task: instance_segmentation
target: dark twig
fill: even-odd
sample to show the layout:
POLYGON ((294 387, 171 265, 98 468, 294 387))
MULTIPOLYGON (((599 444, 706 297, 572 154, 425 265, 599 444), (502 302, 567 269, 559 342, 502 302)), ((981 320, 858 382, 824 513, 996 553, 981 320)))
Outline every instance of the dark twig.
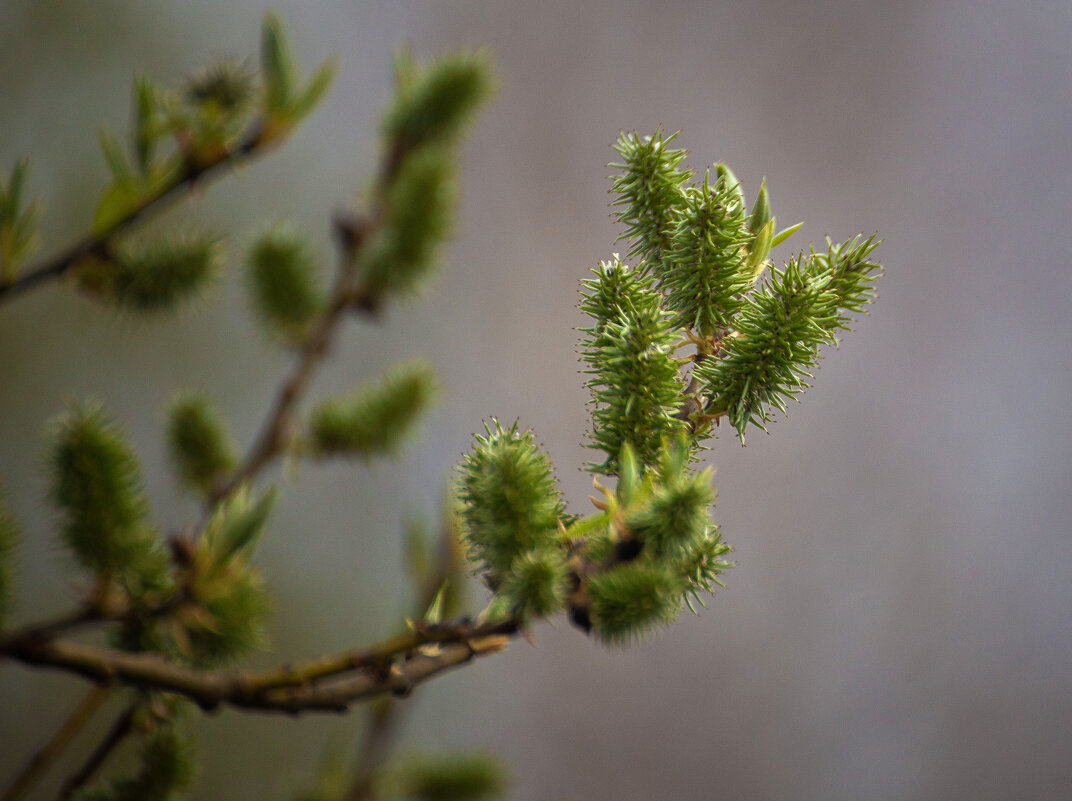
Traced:
POLYGON ((141 704, 140 698, 128 706, 116 720, 106 736, 98 745, 83 765, 65 781, 57 797, 57 801, 67 801, 74 793, 91 779, 94 774, 119 744, 132 732, 135 716, 141 704))
POLYGON ((56 732, 27 762, 0 798, 0 801, 16 801, 24 796, 48 769, 74 737, 91 718, 104 701, 108 693, 107 687, 94 687, 75 708, 56 732))
POLYGON ((309 711, 345 711, 356 702, 387 693, 405 696, 416 686, 442 672, 481 656, 503 650, 519 628, 514 620, 478 623, 464 619, 451 623, 428 625, 420 624, 368 648, 356 648, 260 672, 236 671, 203 671, 172 662, 158 654, 122 652, 74 642, 17 640, 0 645, 0 655, 31 665, 54 668, 86 677, 103 685, 118 684, 161 690, 184 696, 209 711, 223 704, 242 709, 296 714, 309 711))

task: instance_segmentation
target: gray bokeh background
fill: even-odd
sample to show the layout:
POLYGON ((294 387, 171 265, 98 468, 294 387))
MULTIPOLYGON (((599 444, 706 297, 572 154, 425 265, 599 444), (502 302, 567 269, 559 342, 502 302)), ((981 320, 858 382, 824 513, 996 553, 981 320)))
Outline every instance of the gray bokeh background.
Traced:
MULTIPOLYGON (((376 116, 389 90, 391 49, 406 41, 423 57, 460 45, 488 45, 498 62, 502 89, 465 148, 459 225, 439 278, 422 300, 347 329, 316 393, 345 388, 402 356, 427 354, 442 372, 445 396, 399 464, 305 468, 280 476, 288 491, 260 551, 279 598, 268 664, 375 638, 394 629, 405 605, 399 532, 405 516, 437 509, 446 475, 486 416, 519 417, 549 449, 573 509, 584 510, 589 478, 580 472, 586 396, 574 356, 577 282, 615 247, 604 167, 619 129, 681 128, 695 168, 725 159, 752 195, 765 175, 780 222, 807 221, 795 244, 879 231, 886 272, 875 311, 826 363, 801 405, 742 450, 727 430, 711 450, 721 497, 717 513, 739 565, 705 612, 628 651, 604 651, 562 623, 418 691, 405 731, 407 748, 490 748, 514 763, 513 799, 1064 799, 1072 792, 1072 445, 1066 408, 1072 389, 1072 232, 1072 5, 960 0, 709 3, 279 3, 305 68, 335 53, 340 77, 324 107, 278 154, 203 193, 179 214, 231 231, 232 270, 205 301, 172 319, 144 322, 116 316, 55 285, 0 308, 0 477, 24 526, 19 613, 24 620, 66 609, 77 587, 50 535, 39 437, 68 398, 97 397, 125 422, 143 457, 156 514, 175 528, 197 515, 175 488, 160 441, 161 410, 174 389, 197 385, 213 392, 243 443, 253 436, 287 360, 248 320, 237 268, 243 246, 265 220, 290 218, 317 235, 330 263, 329 216, 353 198, 375 165, 376 116)), ((105 174, 94 134, 99 123, 125 127, 131 74, 138 70, 172 82, 220 52, 255 53, 262 3, 7 1, 0 2, 0 166, 31 155, 33 190, 48 200, 43 235, 49 252, 83 231, 105 174)), ((326 747, 349 752, 360 718, 283 720, 227 712, 203 722, 203 772, 192 798, 283 799, 311 781, 326 747)), ((78 681, 0 665, 0 778, 52 732, 84 687, 78 681)))

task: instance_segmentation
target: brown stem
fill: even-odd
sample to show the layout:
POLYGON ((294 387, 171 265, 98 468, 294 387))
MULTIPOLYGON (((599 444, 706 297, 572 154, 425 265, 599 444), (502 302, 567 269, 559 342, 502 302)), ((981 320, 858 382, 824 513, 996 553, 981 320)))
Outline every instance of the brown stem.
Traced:
POLYGON ((112 752, 133 730, 133 720, 142 701, 138 700, 127 707, 116 720, 106 736, 100 743, 83 765, 65 781, 57 797, 57 801, 66 801, 80 788, 88 782, 112 752))
POLYGON ((341 272, 330 304, 304 344, 294 367, 278 391, 273 405, 257 438, 239 467, 213 491, 209 499, 209 507, 213 508, 230 495, 241 484, 252 479, 269 463, 285 449, 294 409, 327 353, 342 315, 353 301, 352 294, 346 291, 345 280, 341 272))
POLYGON ((345 711, 356 702, 387 693, 404 696, 417 685, 446 670, 483 655, 503 650, 519 627, 513 620, 476 624, 464 619, 450 624, 419 625, 368 648, 356 648, 260 672, 236 671, 203 671, 171 662, 160 655, 121 652, 63 640, 48 641, 18 640, 0 644, 0 655, 36 666, 49 667, 80 675, 103 684, 119 684, 163 690, 184 696, 209 711, 223 704, 243 709, 297 714, 308 711, 345 711))
POLYGON ((156 195, 147 199, 105 230, 87 235, 64 250, 31 266, 15 281, 0 286, 0 303, 11 299, 16 295, 33 287, 64 275, 83 258, 94 253, 107 253, 113 240, 144 216, 167 207, 197 185, 218 176, 226 166, 238 164, 265 151, 269 145, 278 142, 278 138, 267 139, 262 135, 264 128, 262 120, 251 125, 244 137, 231 149, 221 152, 214 160, 201 163, 187 161, 177 170, 172 178, 156 195))
POLYGON ((75 708, 49 741, 33 754, 1 797, 0 801, 16 801, 24 796, 49 768, 73 738, 83 727, 103 703, 108 693, 107 687, 94 687, 75 708))

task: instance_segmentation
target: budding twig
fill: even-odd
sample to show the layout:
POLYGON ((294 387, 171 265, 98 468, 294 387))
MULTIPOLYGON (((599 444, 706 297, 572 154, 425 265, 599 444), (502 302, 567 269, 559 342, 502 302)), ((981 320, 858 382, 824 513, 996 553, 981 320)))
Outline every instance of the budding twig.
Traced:
POLYGON ((413 688, 438 674, 480 656, 503 650, 520 628, 515 620, 475 623, 463 619, 449 624, 419 625, 367 648, 356 648, 259 672, 239 671, 203 671, 175 663, 158 654, 122 652, 63 640, 38 640, 16 638, 0 644, 0 655, 28 664, 70 672, 105 685, 115 683, 170 692, 193 701, 208 711, 226 705, 241 709, 294 714, 316 711, 344 712, 358 701, 385 694, 408 695, 413 688))
POLYGON ((64 275, 85 257, 94 254, 108 254, 115 239, 143 217, 160 211, 181 198, 188 192, 208 181, 219 177, 227 166, 234 166, 264 152, 279 140, 268 141, 262 136, 263 122, 259 121, 252 124, 244 137, 230 149, 219 152, 212 160, 201 162, 188 160, 158 192, 131 210, 105 230, 87 235, 64 250, 31 266, 12 283, 0 285, 0 303, 11 299, 17 294, 64 275))

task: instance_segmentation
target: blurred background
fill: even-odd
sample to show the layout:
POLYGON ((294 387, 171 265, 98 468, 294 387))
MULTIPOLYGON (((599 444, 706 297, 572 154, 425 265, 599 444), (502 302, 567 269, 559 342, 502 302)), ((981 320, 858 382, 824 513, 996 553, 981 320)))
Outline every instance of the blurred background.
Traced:
MULTIPOLYGON (((721 499, 716 513, 738 565, 702 614, 627 650, 605 650, 563 623, 538 627, 533 640, 420 688, 409 703, 402 750, 483 748, 513 763, 513 799, 1067 799, 1072 791, 1072 442, 1066 407, 1072 391, 1072 146, 1072 4, 966 0, 566 3, 278 2, 305 70, 336 54, 341 72, 329 99, 280 152, 207 190, 169 220, 192 216, 230 233, 231 270, 207 299, 168 319, 142 321, 116 315, 56 284, 0 308, 0 477, 22 526, 19 620, 67 610, 78 587, 51 535, 40 434, 69 399, 98 398, 126 425, 142 456, 157 518, 175 528, 196 518, 196 506, 177 491, 161 441, 162 408, 177 388, 203 387, 217 399, 242 444, 252 439, 288 360, 250 321, 238 270, 245 243, 270 220, 291 219, 319 237, 326 268, 331 264, 330 216, 358 196, 377 162, 377 116, 389 93, 392 50, 407 42, 421 58, 460 46, 488 46, 499 67, 501 90, 464 148, 459 222, 441 272, 422 299, 390 310, 381 324, 350 324, 315 393, 344 389, 404 356, 427 354, 441 372, 445 396, 399 463, 318 467, 278 474, 287 491, 258 553, 277 595, 272 651, 253 661, 264 665, 369 641, 393 631, 407 604, 400 535, 407 517, 437 515, 447 475, 486 417, 517 418, 545 443, 573 511, 585 511, 591 478, 583 473, 586 393, 575 356, 578 281, 622 244, 607 205, 609 147, 621 130, 681 129, 695 169, 723 159, 738 173, 751 200, 765 175, 780 224, 807 221, 793 246, 879 232, 885 273, 875 309, 827 360, 801 405, 742 449, 727 427, 710 451, 721 499)), ((173 83, 217 54, 256 55, 263 2, 4 0, 0 5, 0 167, 32 157, 31 190, 45 199, 44 252, 55 250, 85 231, 106 172, 96 144, 99 123, 125 131, 134 72, 173 83)), ((193 798, 286 799, 313 781, 326 749, 350 753, 361 717, 282 719, 226 711, 200 723, 202 767, 193 798)), ((86 687, 79 680, 0 665, 0 776, 8 776, 54 729, 86 687)))

